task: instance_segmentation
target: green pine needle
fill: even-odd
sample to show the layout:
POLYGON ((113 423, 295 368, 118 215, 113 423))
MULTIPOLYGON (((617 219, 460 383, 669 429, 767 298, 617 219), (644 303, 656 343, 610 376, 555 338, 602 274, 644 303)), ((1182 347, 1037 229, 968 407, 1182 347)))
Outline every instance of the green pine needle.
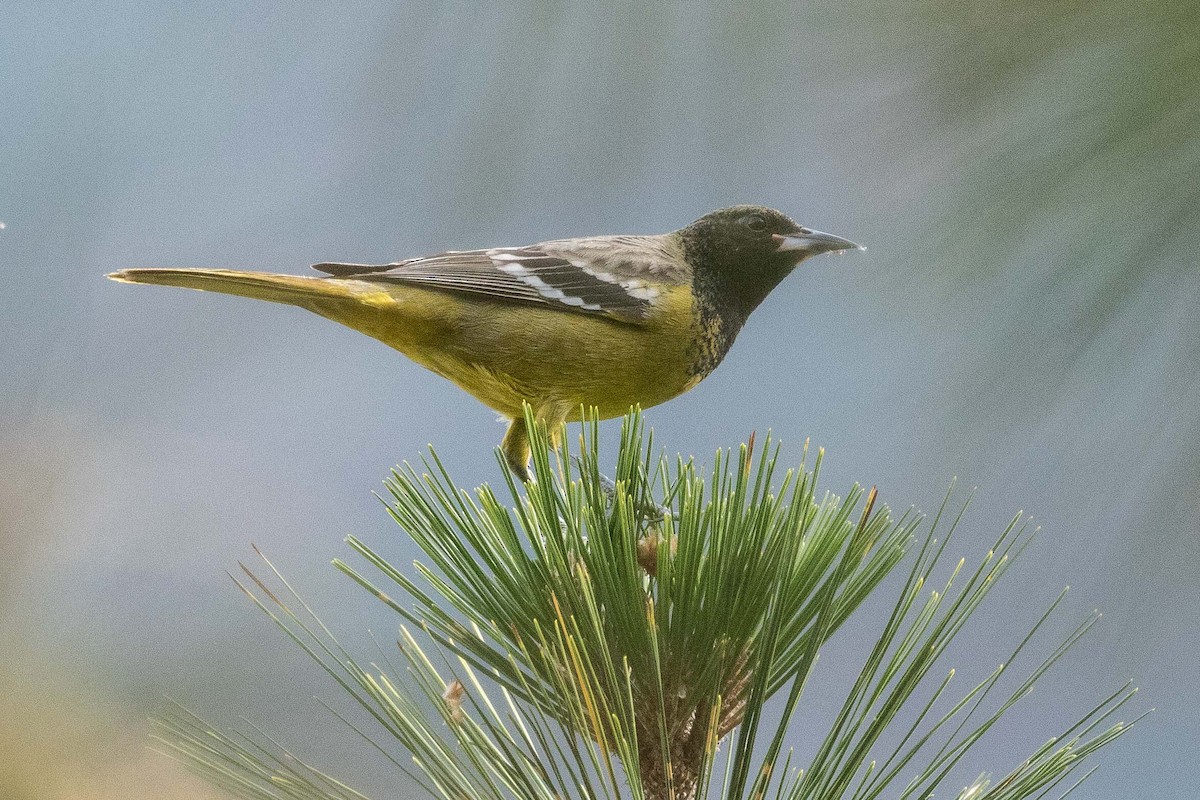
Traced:
MULTIPOLYGON (((576 450, 552 448, 546 429, 529 417, 536 483, 518 487, 505 471, 502 486, 461 490, 432 451, 420 468, 400 467, 386 483, 388 512, 425 555, 409 572, 397 568, 359 538, 347 539, 365 565, 333 564, 397 613, 405 675, 355 661, 268 561, 270 584, 243 566, 249 581, 236 583, 373 718, 373 725, 352 727, 432 797, 448 798, 785 798, 789 800, 927 798, 976 744, 1095 621, 1089 618, 1006 695, 992 696, 1049 615, 1044 615, 1004 663, 955 702, 947 699, 954 673, 941 666, 947 650, 1029 540, 1030 529, 1018 515, 975 570, 962 561, 931 591, 946 545, 967 505, 948 524, 950 495, 919 540, 920 514, 897 517, 856 485, 843 498, 817 492, 821 453, 810 468, 779 469, 780 448, 767 436, 756 456, 752 439, 735 454, 721 451, 706 475, 692 461, 660 457, 638 411, 625 418, 612 486, 601 474, 597 421, 582 425, 576 450), (848 696, 818 750, 805 765, 785 747, 790 721, 800 709, 821 646, 903 560, 915 541, 908 575, 848 696), (783 716, 767 728, 763 708, 776 695, 783 697, 783 716)), ((179 708, 161 718, 156 736, 165 752, 241 798, 359 798, 363 796, 297 758, 260 732, 250 739, 218 732, 179 708)), ((959 800, 1012 800, 1043 795, 1064 783, 1092 753, 1130 727, 1110 720, 1135 692, 1125 686, 994 784, 985 775, 959 794, 959 800)))

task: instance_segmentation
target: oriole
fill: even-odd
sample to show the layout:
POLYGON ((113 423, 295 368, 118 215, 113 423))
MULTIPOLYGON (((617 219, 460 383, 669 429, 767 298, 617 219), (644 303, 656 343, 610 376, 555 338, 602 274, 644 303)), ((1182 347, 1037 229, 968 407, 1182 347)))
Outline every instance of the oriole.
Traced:
POLYGON ((802 227, 777 210, 746 204, 716 211, 668 234, 602 236, 555 240, 527 246, 455 251, 379 265, 323 263, 314 266, 326 276, 310 277, 216 269, 126 269, 108 275, 121 282, 180 286, 299 306, 377 339, 450 381, 512 420, 501 444, 507 463, 518 477, 528 480, 529 443, 521 406, 524 401, 555 431, 562 422, 578 420, 581 408, 594 406, 602 419, 623 415, 633 405, 654 406, 690 390, 721 362, 751 312, 806 256, 861 248, 846 239, 802 227))

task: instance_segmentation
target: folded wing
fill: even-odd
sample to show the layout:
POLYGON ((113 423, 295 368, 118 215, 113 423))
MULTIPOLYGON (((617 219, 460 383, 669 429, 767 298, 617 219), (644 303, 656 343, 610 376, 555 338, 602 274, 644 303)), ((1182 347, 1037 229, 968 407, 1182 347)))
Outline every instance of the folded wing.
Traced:
POLYGON ((691 280, 682 258, 664 237, 597 237, 589 239, 563 240, 524 247, 450 252, 383 265, 321 263, 313 267, 337 279, 347 278, 382 283, 398 283, 490 297, 499 301, 532 303, 636 323, 645 319, 664 288, 691 280))

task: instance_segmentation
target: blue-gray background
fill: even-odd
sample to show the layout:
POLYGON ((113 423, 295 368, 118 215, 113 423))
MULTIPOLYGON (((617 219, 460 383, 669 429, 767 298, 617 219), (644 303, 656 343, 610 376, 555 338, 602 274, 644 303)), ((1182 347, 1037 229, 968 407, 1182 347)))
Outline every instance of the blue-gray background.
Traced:
MULTIPOLYGON (((972 676, 989 669, 1066 583, 1073 586, 1056 634, 1094 607, 1106 614, 1095 632, 938 793, 948 797, 981 770, 1001 774, 1104 692, 1132 676, 1157 714, 1109 753, 1081 797, 1192 797, 1200 776, 1198 485, 1200 481, 1200 23, 1184 2, 987 4, 933 1, 796 4, 409 3, 303 4, 5 3, 0 26, 0 587, 0 796, 21 798, 214 797, 164 758, 145 752, 146 720, 167 694, 225 725, 243 713, 374 796, 396 795, 398 780, 311 700, 337 693, 256 613, 223 575, 259 543, 338 630, 369 657, 367 628, 388 640, 398 622, 327 566, 347 533, 361 534, 405 564, 414 553, 370 494, 391 466, 433 443, 465 485, 496 478, 491 448, 503 431, 489 410, 375 342, 294 309, 181 291, 120 286, 100 276, 122 266, 199 265, 301 272, 318 260, 379 261, 435 251, 594 233, 664 231, 731 202, 762 202, 870 246, 869 253, 809 261, 758 310, 725 365, 694 392, 648 414, 668 450, 702 455, 772 427, 796 460, 806 437, 827 448, 826 487, 875 482, 893 507, 934 507, 952 477, 980 490, 955 552, 977 559, 1012 512, 1024 507, 1044 526, 1039 540, 951 659, 972 676)), ((878 622, 861 618, 823 660, 826 672, 878 622)), ((820 724, 799 727, 792 744, 808 753, 820 724)), ((827 714, 833 700, 816 693, 800 713, 827 714)))

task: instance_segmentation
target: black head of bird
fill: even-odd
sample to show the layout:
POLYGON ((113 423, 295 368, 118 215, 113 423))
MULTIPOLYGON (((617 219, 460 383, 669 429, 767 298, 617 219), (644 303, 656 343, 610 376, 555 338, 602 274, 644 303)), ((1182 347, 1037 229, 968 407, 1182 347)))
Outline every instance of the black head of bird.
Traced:
POLYGON ((740 205, 709 213, 679 231, 688 259, 693 265, 700 286, 711 283, 711 291, 734 299, 744 319, 764 300, 767 295, 807 257, 823 253, 866 249, 844 238, 803 227, 781 212, 764 206, 740 205))

